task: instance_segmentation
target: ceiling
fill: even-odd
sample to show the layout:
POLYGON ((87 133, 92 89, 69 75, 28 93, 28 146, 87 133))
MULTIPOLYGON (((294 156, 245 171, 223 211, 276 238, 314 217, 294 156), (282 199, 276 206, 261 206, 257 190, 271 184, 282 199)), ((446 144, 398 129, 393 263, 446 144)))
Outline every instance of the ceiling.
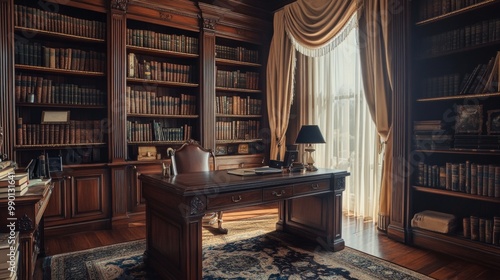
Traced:
POLYGON ((281 8, 286 5, 296 1, 297 0, 201 0, 198 2, 203 2, 209 4, 225 8, 230 10, 234 12, 265 19, 272 21, 273 15, 275 11, 281 8))

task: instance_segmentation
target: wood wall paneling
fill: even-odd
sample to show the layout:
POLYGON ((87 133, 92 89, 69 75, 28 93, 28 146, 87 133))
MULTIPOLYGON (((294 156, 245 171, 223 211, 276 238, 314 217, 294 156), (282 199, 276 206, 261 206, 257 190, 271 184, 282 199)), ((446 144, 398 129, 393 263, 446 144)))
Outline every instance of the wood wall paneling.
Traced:
POLYGON ((0 84, 0 125, 3 129, 3 146, 0 144, 0 153, 6 154, 10 158, 15 159, 14 148, 16 139, 15 134, 16 117, 13 109, 14 107, 14 33, 12 32, 14 25, 14 0, 0 0, 0 84))

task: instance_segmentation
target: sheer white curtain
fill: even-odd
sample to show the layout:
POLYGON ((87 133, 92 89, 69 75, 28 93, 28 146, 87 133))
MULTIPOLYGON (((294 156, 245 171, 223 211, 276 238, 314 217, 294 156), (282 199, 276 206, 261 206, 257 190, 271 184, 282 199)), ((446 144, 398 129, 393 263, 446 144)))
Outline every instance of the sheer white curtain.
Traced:
POLYGON ((378 206, 380 187, 380 169, 381 163, 378 148, 379 139, 365 100, 360 61, 358 42, 358 29, 354 27, 344 41, 324 56, 309 58, 309 76, 312 81, 309 85, 309 112, 312 123, 319 125, 327 144, 316 144, 313 156, 316 161, 315 165, 319 167, 348 170, 351 174, 346 180, 346 189, 343 195, 343 209, 345 213, 368 220, 376 220, 378 212, 378 206))

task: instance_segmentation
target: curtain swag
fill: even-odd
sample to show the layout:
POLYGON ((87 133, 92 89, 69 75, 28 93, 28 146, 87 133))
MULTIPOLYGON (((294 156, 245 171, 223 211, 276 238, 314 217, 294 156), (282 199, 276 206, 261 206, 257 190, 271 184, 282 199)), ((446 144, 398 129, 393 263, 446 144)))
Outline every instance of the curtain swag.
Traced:
POLYGON ((339 33, 334 36, 331 40, 327 42, 322 46, 316 47, 317 48, 312 48, 306 45, 302 45, 299 41, 295 39, 291 33, 287 30, 285 30, 287 35, 295 49, 302 54, 309 57, 320 57, 325 55, 336 48, 340 44, 344 41, 353 29, 358 27, 358 21, 357 16, 354 15, 339 33))

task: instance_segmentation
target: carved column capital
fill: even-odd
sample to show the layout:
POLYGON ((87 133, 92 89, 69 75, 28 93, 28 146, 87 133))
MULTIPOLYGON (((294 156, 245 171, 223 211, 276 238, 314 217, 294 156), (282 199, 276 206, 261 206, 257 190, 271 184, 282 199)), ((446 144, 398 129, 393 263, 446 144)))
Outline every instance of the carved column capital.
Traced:
POLYGON ((21 232, 25 232, 30 231, 34 229, 34 224, 30 217, 26 214, 24 214, 24 216, 19 219, 19 229, 21 232))
POLYGON ((121 11, 126 11, 129 0, 111 0, 111 8, 114 9, 123 10, 121 11))
POLYGON ((213 30, 215 30, 215 28, 218 22, 218 19, 212 18, 203 18, 203 28, 213 30))

